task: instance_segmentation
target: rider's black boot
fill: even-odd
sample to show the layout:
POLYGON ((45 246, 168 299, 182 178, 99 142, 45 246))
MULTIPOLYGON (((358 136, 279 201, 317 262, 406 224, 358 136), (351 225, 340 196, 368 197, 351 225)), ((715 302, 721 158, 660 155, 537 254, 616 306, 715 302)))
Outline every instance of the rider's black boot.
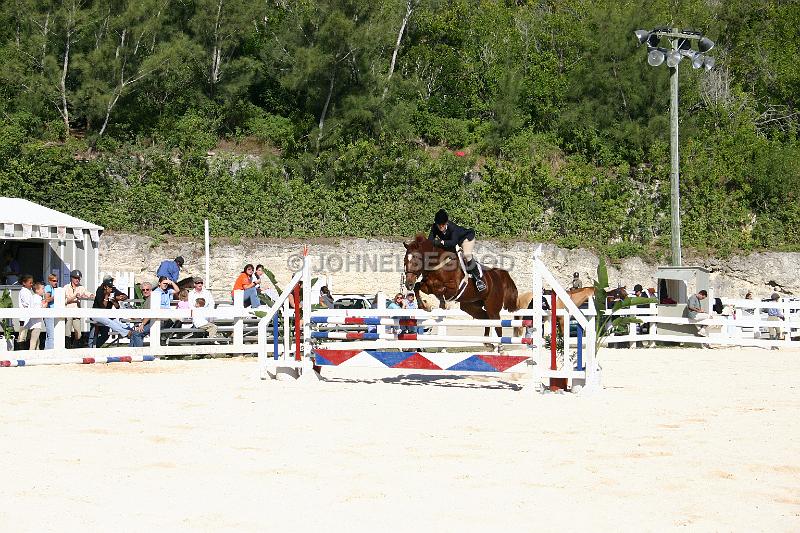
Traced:
POLYGON ((483 280, 480 275, 479 270, 477 263, 473 260, 471 267, 469 270, 469 272, 475 283, 476 288, 479 292, 483 292, 487 290, 486 284, 483 280))

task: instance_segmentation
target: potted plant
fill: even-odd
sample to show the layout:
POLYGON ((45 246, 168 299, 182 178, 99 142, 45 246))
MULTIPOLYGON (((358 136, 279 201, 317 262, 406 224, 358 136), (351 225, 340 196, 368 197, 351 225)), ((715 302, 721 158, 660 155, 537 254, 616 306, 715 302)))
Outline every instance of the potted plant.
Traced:
MULTIPOLYGON (((0 351, 12 351, 14 347, 15 330, 10 319, 2 319, 0 322, 0 351)), ((11 308, 14 306, 8 289, 5 289, 0 297, 0 308, 11 308)))

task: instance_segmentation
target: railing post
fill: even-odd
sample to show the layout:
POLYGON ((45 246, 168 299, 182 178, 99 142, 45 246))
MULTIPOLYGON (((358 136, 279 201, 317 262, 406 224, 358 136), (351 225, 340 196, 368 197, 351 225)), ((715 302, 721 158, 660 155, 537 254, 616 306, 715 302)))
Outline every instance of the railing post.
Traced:
POLYGON ((244 344, 243 340, 244 336, 244 309, 243 290, 236 290, 233 294, 233 307, 236 311, 236 317, 234 318, 233 335, 233 343, 235 347, 240 347, 244 344))
MULTIPOLYGON (((161 340, 160 336, 161 332, 161 319, 154 318, 150 318, 151 326, 149 335, 150 337, 150 347, 161 347, 161 340)), ((160 310, 161 308, 160 295, 151 294, 150 303, 150 310, 160 310)))
MULTIPOLYGON (((65 350, 65 328, 66 319, 62 317, 53 318, 54 322, 53 332, 54 338, 54 343, 53 347, 56 352, 60 352, 65 350)), ((53 309, 64 310, 65 308, 65 293, 63 288, 59 287, 53 291, 54 298, 53 309)))

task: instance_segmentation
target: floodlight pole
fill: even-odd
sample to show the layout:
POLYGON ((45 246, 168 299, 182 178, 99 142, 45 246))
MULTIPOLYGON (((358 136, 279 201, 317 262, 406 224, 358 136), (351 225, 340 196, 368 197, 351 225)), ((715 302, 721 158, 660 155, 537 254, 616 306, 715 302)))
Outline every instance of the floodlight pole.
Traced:
MULTIPOLYGON (((670 67, 670 136, 671 168, 670 176, 671 198, 671 242, 672 266, 682 266, 681 239, 680 200, 679 171, 679 137, 678 110, 679 64, 674 67, 670 67)), ((678 40, 672 40, 671 44, 674 50, 678 48, 678 40)))

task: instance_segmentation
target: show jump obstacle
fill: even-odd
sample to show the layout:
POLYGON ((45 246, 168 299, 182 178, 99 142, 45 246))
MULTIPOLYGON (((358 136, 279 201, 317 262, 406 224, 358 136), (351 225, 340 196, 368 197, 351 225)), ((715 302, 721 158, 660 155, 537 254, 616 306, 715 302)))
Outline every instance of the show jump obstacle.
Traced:
MULTIPOLYGON (((379 309, 339 310, 327 309, 312 312, 310 266, 307 255, 302 268, 292 279, 284 292, 259 323, 259 338, 266 338, 267 327, 284 304, 290 293, 295 293, 295 303, 299 298, 298 284, 303 282, 302 315, 295 313, 295 350, 269 351, 268 343, 259 341, 258 359, 261 379, 276 378, 280 375, 288 375, 303 380, 319 380, 320 376, 316 370, 326 366, 378 368, 452 374, 485 373, 530 373, 533 386, 578 390, 600 388, 600 370, 595 357, 595 317, 584 313, 576 307, 565 290, 541 261, 541 246, 534 253, 533 294, 542 296, 544 282, 552 288, 554 297, 564 301, 565 309, 558 310, 558 315, 565 317, 565 325, 571 318, 578 322, 577 356, 574 363, 567 353, 558 366, 557 342, 550 342, 549 354, 545 352, 546 344, 544 318, 554 327, 556 322, 556 304, 546 313, 538 306, 509 313, 510 318, 497 320, 473 320, 461 311, 441 311, 434 313, 421 310, 384 309, 384 298, 379 298, 379 309), (449 326, 458 327, 480 327, 525 328, 525 336, 484 336, 446 334, 449 326), (485 350, 487 346, 494 347, 493 351, 474 350, 475 345, 485 350), (506 345, 514 346, 514 350, 504 351, 506 345), (420 332, 429 329, 437 333, 420 332)), ((563 345, 567 351, 571 345, 566 338, 563 345)), ((542 301, 535 296, 533 302, 542 301)))

